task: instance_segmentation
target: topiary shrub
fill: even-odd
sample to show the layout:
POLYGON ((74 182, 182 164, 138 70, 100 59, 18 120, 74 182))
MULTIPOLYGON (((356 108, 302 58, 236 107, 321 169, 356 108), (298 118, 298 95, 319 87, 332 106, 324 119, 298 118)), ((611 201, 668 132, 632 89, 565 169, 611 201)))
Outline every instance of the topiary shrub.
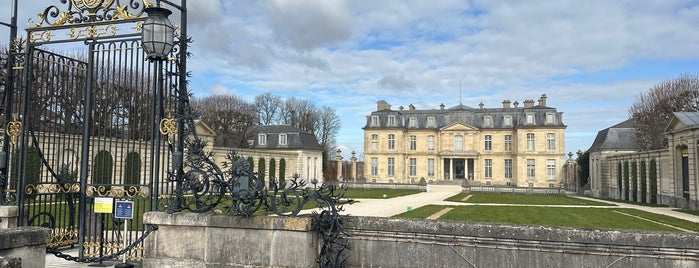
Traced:
POLYGON ((276 169, 276 162, 274 158, 273 157, 270 161, 269 168, 269 179, 270 177, 269 184, 269 188, 271 189, 274 187, 272 179, 274 176, 276 169))
POLYGON ((649 185, 651 198, 650 202, 654 204, 658 204, 657 197, 657 166, 656 161, 655 159, 651 159, 650 163, 649 172, 649 178, 650 176, 649 182, 650 180, 649 185))
MULTIPOLYGON (((23 185, 26 187, 28 185, 36 185, 40 183, 41 174, 43 166, 37 147, 32 146, 27 149, 26 153, 25 174, 24 181, 23 185)), ((21 150, 18 148, 14 153, 12 158, 11 165, 11 172, 10 177, 12 182, 17 182, 20 176, 19 161, 21 157, 21 150)), ((28 194, 27 197, 32 199, 37 195, 33 194, 28 194)))
POLYGON ((625 163, 624 161, 623 173, 624 185, 625 193, 624 200, 630 201, 630 197, 629 176, 629 163, 627 160, 625 163))
POLYGON ((260 158, 258 161, 258 170, 259 178, 263 186, 264 184, 265 186, 265 160, 264 158, 260 158))
POLYGON ((632 201, 637 202, 638 200, 638 185, 637 180, 638 182, 637 169, 637 164, 635 161, 631 163, 631 178, 630 176, 632 187, 631 185, 632 195, 632 201))
POLYGON ((141 163, 140 154, 137 152, 130 152, 125 156, 124 171, 124 185, 131 185, 140 184, 140 179, 141 163))
POLYGON ((247 159, 247 160, 249 164, 249 170, 250 172, 254 172, 254 161, 252 157, 253 156, 249 156, 247 159))
POLYGON ((285 181, 285 176, 286 166, 285 159, 283 158, 278 162, 280 162, 279 167, 279 179, 280 185, 284 185, 284 183, 281 183, 285 181))
POLYGON ((426 186, 427 184, 427 182, 425 178, 423 177, 421 177, 418 183, 419 186, 426 186))
POLYGON ((93 163, 92 176, 92 184, 112 184, 113 166, 113 160, 111 154, 107 151, 103 150, 98 152, 95 158, 93 163))
POLYGON ((641 198, 641 202, 646 203, 647 201, 647 172, 646 165, 645 161, 641 161, 640 166, 640 182, 641 198))

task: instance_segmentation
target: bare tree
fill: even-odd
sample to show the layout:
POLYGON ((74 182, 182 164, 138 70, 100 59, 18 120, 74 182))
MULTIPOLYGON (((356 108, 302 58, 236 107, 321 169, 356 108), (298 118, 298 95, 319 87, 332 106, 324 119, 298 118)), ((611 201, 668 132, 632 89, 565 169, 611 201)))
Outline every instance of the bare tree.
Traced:
POLYGON ((335 138, 341 127, 341 123, 339 118, 334 109, 330 107, 324 106, 319 109, 317 113, 318 123, 318 127, 314 133, 320 143, 321 147, 325 150, 330 150, 334 149, 335 138))
POLYGON ((258 124, 263 125, 271 125, 280 113, 282 104, 282 100, 281 97, 273 95, 270 93, 266 93, 261 95, 256 96, 254 100, 255 105, 259 111, 258 114, 258 124))
POLYGON ((282 109, 282 122, 299 128, 310 133, 315 133, 317 126, 317 109, 314 103, 305 99, 295 98, 297 97, 292 97, 285 100, 282 109))
POLYGON ((664 132, 671 117, 673 112, 699 111, 699 77, 696 75, 690 75, 686 74, 676 78, 661 82, 652 87, 647 93, 642 93, 629 110, 629 114, 633 118, 636 128, 636 138, 638 146, 643 150, 652 150, 665 148, 667 145, 667 139, 664 132))
POLYGON ((246 131, 252 126, 256 120, 258 111, 252 104, 238 97, 230 95, 213 95, 198 99, 192 100, 192 106, 201 117, 201 120, 218 133, 215 142, 215 146, 242 147, 247 147, 247 140, 245 136, 246 131))

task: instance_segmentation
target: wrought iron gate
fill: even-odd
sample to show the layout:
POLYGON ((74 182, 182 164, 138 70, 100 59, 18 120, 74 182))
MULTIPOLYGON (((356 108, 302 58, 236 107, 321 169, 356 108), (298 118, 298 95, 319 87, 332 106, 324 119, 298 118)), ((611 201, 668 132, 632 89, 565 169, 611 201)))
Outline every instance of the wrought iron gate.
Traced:
MULTIPOLYGON (((159 195, 171 192, 166 176, 173 145, 161 141, 159 129, 160 119, 175 108, 180 77, 176 58, 161 65, 147 62, 138 37, 147 1, 139 0, 124 1, 108 0, 104 1, 61 1, 66 7, 49 6, 39 17, 39 23, 27 29, 27 40, 18 41, 13 58, 16 79, 13 88, 6 90, 6 112, 14 115, 4 128, 10 139, 4 157, 9 158, 2 202, 9 203, 16 202, 19 207, 19 225, 48 227, 53 230, 49 247, 78 246, 82 258, 97 258, 114 253, 121 249, 125 240, 129 244, 139 240, 146 228, 142 222, 143 212, 158 209, 159 195), (123 221, 108 214, 94 213, 95 198, 103 197, 134 201, 134 217, 128 231, 123 231, 123 221), (73 43, 69 53, 56 53, 64 49, 59 44, 73 43), (68 38, 57 39, 62 34, 68 38)), ((137 246, 128 253, 128 259, 141 259, 143 247, 137 246)))

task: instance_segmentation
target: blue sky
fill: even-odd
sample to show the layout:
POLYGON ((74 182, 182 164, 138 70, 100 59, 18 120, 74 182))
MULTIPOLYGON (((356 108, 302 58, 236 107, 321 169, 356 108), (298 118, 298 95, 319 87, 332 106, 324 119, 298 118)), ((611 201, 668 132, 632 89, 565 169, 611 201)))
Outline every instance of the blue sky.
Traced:
MULTIPOLYGON (((194 55, 188 66, 192 72, 191 89, 197 97, 215 94, 234 94, 251 101, 257 95, 269 92, 276 95, 303 97, 314 101, 318 106, 335 107, 343 124, 336 141, 346 158, 353 149, 361 156, 365 117, 375 110, 377 100, 385 100, 395 107, 413 104, 418 109, 435 109, 443 102, 447 107, 458 105, 460 87, 463 104, 476 108, 481 101, 488 107, 499 107, 504 99, 520 102, 547 94, 549 105, 564 113, 566 151, 586 150, 591 145, 597 132, 628 118, 628 109, 637 97, 655 84, 687 73, 696 74, 699 67, 699 2, 666 0, 650 1, 557 1, 347 0, 267 0, 252 1, 189 0, 189 30, 194 42, 190 50, 194 55)), ((59 5, 59 1, 23 1, 20 5, 20 24, 50 4, 59 5)), ((0 20, 9 21, 9 4, 0 6, 0 20)), ((0 39, 8 34, 5 29, 0 29, 0 39)))

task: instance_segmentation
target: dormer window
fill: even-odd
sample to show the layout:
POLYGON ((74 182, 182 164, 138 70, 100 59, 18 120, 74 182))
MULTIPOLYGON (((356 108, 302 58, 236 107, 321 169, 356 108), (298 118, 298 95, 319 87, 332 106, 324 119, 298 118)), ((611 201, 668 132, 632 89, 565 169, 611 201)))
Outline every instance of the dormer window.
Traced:
POLYGON ((409 127, 417 127, 417 118, 415 117, 410 117, 409 120, 409 127))
POLYGON ((395 116, 388 116, 388 126, 396 126, 396 120, 395 116))
POLYGON ((503 122, 503 126, 506 127, 512 127, 512 116, 508 115, 506 116, 504 116, 503 122))
POLYGON ((266 134, 258 134, 258 145, 267 145, 267 138, 266 134))
POLYGON ((492 116, 484 116, 484 127, 492 127, 493 125, 492 120, 492 116))
POLYGON ((430 128, 436 127, 435 118, 433 117, 428 117, 427 120, 427 127, 430 128))
POLYGON ((546 124, 554 124, 555 122, 555 114, 551 113, 547 113, 546 116, 546 124))
POLYGON ((531 125, 531 124, 535 124, 534 114, 532 113, 528 113, 525 115, 526 119, 526 124, 531 125))
POLYGON ((279 145, 284 145, 284 146, 288 145, 288 139, 287 134, 279 134, 279 145))
POLYGON ((377 116, 371 116, 371 121, 370 126, 373 127, 378 127, 379 125, 379 117, 377 116))

